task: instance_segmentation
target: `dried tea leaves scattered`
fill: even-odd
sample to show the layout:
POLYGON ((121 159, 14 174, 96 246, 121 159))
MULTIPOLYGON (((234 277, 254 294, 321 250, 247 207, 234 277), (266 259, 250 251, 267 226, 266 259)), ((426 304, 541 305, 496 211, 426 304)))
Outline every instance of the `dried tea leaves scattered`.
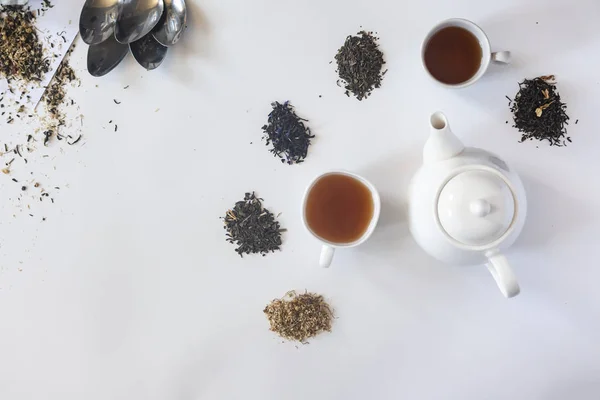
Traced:
MULTIPOLYGON (((68 144, 75 144, 79 136, 63 134, 59 132, 66 124, 64 112, 61 110, 61 106, 74 105, 74 101, 66 98, 65 86, 77 79, 68 61, 69 57, 73 51, 74 45, 69 49, 45 91, 41 102, 44 106, 46 112, 41 114, 25 107, 26 102, 32 107, 37 106, 31 102, 28 84, 32 82, 41 82, 49 71, 52 58, 56 58, 59 54, 52 54, 50 49, 55 47, 52 36, 44 37, 40 36, 39 31, 35 25, 37 16, 42 15, 54 5, 48 0, 43 0, 40 9, 32 10, 28 7, 20 7, 12 6, 0 7, 0 77, 5 77, 11 86, 8 90, 12 93, 8 97, 14 109, 6 108, 3 102, 5 96, 0 96, 0 108, 4 109, 0 114, 6 118, 6 124, 11 124, 18 119, 33 118, 43 126, 42 133, 42 141, 46 146, 52 137, 70 139, 68 144)), ((67 43, 63 31, 55 34, 67 43)), ((28 133, 27 143, 33 137, 28 133)), ((28 150, 34 148, 28 146, 28 150)))
POLYGON ((381 72, 385 62, 383 58, 383 54, 379 49, 377 42, 378 38, 374 37, 372 32, 361 31, 355 36, 348 36, 343 46, 339 49, 335 58, 336 58, 339 77, 338 86, 341 82, 345 88, 347 97, 352 93, 359 101, 370 96, 373 89, 380 87, 383 76, 388 70, 381 72))
POLYGON ((324 331, 330 332, 334 315, 332 309, 322 296, 312 293, 306 293, 298 295, 295 291, 290 291, 281 299, 274 299, 271 303, 267 305, 263 311, 266 315, 270 323, 270 330, 276 333, 285 339, 298 341, 304 343, 310 338, 315 336, 324 331))
MULTIPOLYGON (((78 80, 74 71, 70 65, 69 59, 74 49, 75 45, 74 43, 66 54, 58 68, 52 80, 46 90, 42 99, 45 105, 48 114, 50 118, 46 123, 46 129, 44 133, 44 144, 46 145, 55 133, 57 139, 62 140, 65 136, 71 139, 75 139, 70 135, 63 135, 60 131, 61 127, 65 126, 65 116, 64 112, 61 108, 69 103, 73 105, 74 101, 67 102, 66 94, 66 86, 78 80)), ((68 143, 72 145, 80 140, 68 143)))
POLYGON ((310 129, 303 123, 308 121, 298 117, 290 103, 287 101, 282 104, 276 102, 272 103, 273 109, 268 117, 268 123, 262 127, 267 146, 272 145, 271 151, 275 156, 280 157, 282 163, 293 164, 302 163, 306 157, 308 152, 308 148, 314 135, 312 135, 310 129))
POLYGON ((566 128, 569 118, 566 112, 567 105, 562 102, 554 82, 554 75, 538 77, 530 80, 526 79, 519 84, 519 91, 509 104, 513 115, 514 123, 513 127, 517 128, 522 133, 521 142, 536 139, 540 141, 547 140, 551 146, 564 146, 571 141, 570 137, 566 137, 566 128))
POLYGON ((5 7, 0 10, 0 75, 9 80, 16 79, 22 80, 26 82, 37 81, 41 81, 44 74, 49 71, 50 59, 44 55, 43 47, 38 35, 35 25, 35 13, 26 8, 16 7, 5 7))
POLYGON ((64 31, 46 36, 35 26, 38 21, 36 17, 42 15, 53 4, 45 0, 39 9, 33 10, 22 7, 0 7, 0 79, 7 79, 9 87, 5 93, 0 94, 0 113, 6 124, 20 124, 3 135, 0 147, 0 158, 4 165, 0 175, 7 175, 21 191, 18 195, 6 193, 16 207, 16 211, 34 217, 39 215, 36 211, 44 210, 42 204, 48 202, 54 203, 53 192, 58 191, 61 187, 43 182, 51 179, 47 173, 39 169, 51 155, 42 149, 53 137, 68 145, 75 145, 82 142, 83 116, 75 123, 74 118, 67 118, 67 107, 76 106, 75 102, 67 96, 66 85, 78 79, 69 64, 69 57, 74 48, 69 49, 45 90, 40 105, 43 111, 36 109, 30 91, 48 76, 50 61, 60 56, 53 51, 61 51, 63 44, 68 42, 64 31), (58 43, 58 38, 62 39, 62 43, 58 43))
POLYGON ((238 246, 235 251, 241 256, 244 254, 255 254, 259 253, 263 255, 280 249, 282 243, 281 234, 284 230, 280 228, 280 224, 275 220, 275 216, 269 211, 262 206, 262 199, 257 198, 254 193, 246 193, 244 199, 236 203, 233 209, 227 211, 224 219, 227 241, 238 246))

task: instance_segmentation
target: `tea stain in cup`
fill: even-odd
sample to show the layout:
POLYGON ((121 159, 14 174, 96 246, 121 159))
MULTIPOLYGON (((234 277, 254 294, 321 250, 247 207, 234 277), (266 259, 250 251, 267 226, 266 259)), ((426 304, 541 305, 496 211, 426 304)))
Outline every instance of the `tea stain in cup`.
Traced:
POLYGON ((315 183, 308 193, 305 210, 306 222, 314 234, 326 241, 337 244, 348 244, 359 240, 367 231, 373 218, 374 210, 373 196, 369 188, 359 180, 351 176, 336 173, 323 176, 315 183))
POLYGON ((424 58, 425 66, 433 77, 439 81, 446 84, 458 84, 463 83, 475 76, 481 67, 482 59, 482 49, 478 39, 474 34, 463 28, 455 26, 449 26, 441 29, 430 38, 425 47, 424 58))

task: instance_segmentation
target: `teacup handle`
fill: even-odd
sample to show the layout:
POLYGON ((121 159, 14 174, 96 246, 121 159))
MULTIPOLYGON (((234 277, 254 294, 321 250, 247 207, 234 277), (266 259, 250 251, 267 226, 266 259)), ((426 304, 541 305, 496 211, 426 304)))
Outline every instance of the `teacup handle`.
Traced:
POLYGON ((320 256, 320 266, 326 268, 330 266, 336 249, 327 245, 323 245, 322 248, 320 256))
POLYGON ((488 269, 494 278, 500 290, 505 297, 510 298, 520 294, 520 288, 516 278, 505 256, 501 254, 498 250, 492 250, 486 254, 488 261, 487 265, 488 269))
POLYGON ((494 52, 491 54, 491 58, 493 62, 505 64, 510 64, 511 60, 511 55, 510 51, 501 51, 499 52, 494 52))

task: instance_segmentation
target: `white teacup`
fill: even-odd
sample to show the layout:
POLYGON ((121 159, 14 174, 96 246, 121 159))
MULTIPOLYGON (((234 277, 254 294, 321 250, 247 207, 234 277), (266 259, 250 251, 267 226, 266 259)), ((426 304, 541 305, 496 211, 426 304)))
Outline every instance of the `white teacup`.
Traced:
POLYGON ((364 178, 356 174, 350 172, 339 170, 335 170, 322 174, 315 178, 308 186, 303 197, 302 208, 302 221, 308 232, 323 244, 319 263, 321 267, 330 267, 336 248, 348 248, 355 247, 365 242, 371 236, 375 229, 379 218, 381 207, 380 195, 374 185, 364 178), (310 193, 316 183, 322 178, 329 175, 345 175, 357 180, 367 187, 372 197, 373 211, 369 225, 360 238, 351 242, 345 243, 337 243, 326 240, 315 233, 308 224, 306 212, 307 202, 310 193))
POLYGON ((436 25, 428 34, 422 43, 421 52, 422 63, 425 70, 431 78, 443 86, 451 88, 462 88, 471 85, 480 79, 484 75, 492 61, 504 64, 509 64, 511 56, 510 51, 491 52, 491 46, 488 38, 484 31, 477 25, 469 20, 458 18, 454 18, 443 21, 436 25), (466 30, 476 37, 481 47, 482 53, 482 59, 478 70, 469 80, 456 84, 449 84, 440 81, 431 74, 425 63, 425 51, 430 40, 434 34, 443 29, 449 27, 458 27, 466 30))

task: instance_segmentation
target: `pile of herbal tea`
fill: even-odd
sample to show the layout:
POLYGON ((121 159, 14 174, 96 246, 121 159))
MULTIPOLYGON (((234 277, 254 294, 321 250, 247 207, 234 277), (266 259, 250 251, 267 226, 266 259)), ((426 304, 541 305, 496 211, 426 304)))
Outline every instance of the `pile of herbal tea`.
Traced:
POLYGON ((569 118, 566 112, 567 105, 562 102, 559 94, 556 90, 555 79, 552 75, 523 80, 519 85, 519 90, 513 101, 509 98, 510 108, 513 114, 514 126, 522 133, 521 142, 535 139, 541 141, 547 140, 551 146, 564 146, 572 140, 566 136, 569 118))
POLYGON ((322 295, 311 293, 306 293, 298 295, 295 291, 290 291, 281 299, 274 299, 271 303, 267 305, 263 311, 266 315, 270 323, 270 330, 276 333, 283 338, 300 342, 305 343, 307 339, 311 338, 325 331, 330 332, 334 316, 333 310, 322 295))
POLYGON ((236 203, 233 209, 227 211, 224 219, 227 241, 238 246, 235 251, 241 256, 244 254, 262 254, 263 256, 270 252, 280 249, 282 243, 281 234, 285 230, 281 228, 279 223, 273 214, 262 206, 262 199, 257 198, 254 193, 246 193, 244 199, 236 203))
MULTIPOLYGON (((71 145, 77 143, 82 135, 61 133, 60 130, 67 126, 63 106, 74 106, 74 101, 66 98, 66 86, 78 80, 69 63, 69 57, 73 51, 74 45, 67 51, 52 80, 48 85, 41 100, 46 112, 41 114, 28 109, 31 102, 30 89, 42 81, 49 71, 52 58, 59 57, 50 50, 55 47, 53 35, 41 37, 40 30, 36 27, 37 17, 53 6, 49 0, 43 0, 41 8, 34 10, 28 7, 6 6, 0 8, 0 78, 5 78, 9 84, 9 96, 0 95, 1 116, 5 118, 7 125, 19 120, 34 119, 26 122, 29 127, 32 122, 39 122, 43 129, 35 129, 36 133, 40 131, 43 133, 43 142, 45 146, 54 136, 59 140, 65 139, 71 145)), ((32 135, 27 131, 27 146, 30 151, 35 147, 31 144, 32 135)), ((61 32, 55 35, 61 37, 66 44, 67 40, 61 32)))
POLYGON ((268 123, 262 127, 267 146, 272 145, 271 151, 275 156, 280 158, 282 163, 293 164, 298 164, 303 162, 307 155, 309 146, 314 135, 312 135, 310 129, 303 123, 308 121, 298 117, 288 100, 282 104, 276 102, 272 103, 272 110, 268 117, 268 123))
POLYGON ((44 75, 49 71, 50 61, 44 54, 43 47, 37 32, 35 25, 36 14, 30 10, 17 7, 5 7, 0 9, 0 75, 6 78, 9 82, 13 79, 19 79, 26 82, 41 81, 44 75))
POLYGON ((382 72, 383 65, 385 64, 383 54, 380 50, 377 42, 378 38, 374 37, 372 32, 361 31, 355 36, 348 36, 344 44, 338 51, 335 57, 337 64, 337 71, 339 75, 338 85, 343 85, 346 90, 346 96, 353 94, 359 100, 369 97, 373 89, 381 86, 382 79, 387 70, 382 72))

